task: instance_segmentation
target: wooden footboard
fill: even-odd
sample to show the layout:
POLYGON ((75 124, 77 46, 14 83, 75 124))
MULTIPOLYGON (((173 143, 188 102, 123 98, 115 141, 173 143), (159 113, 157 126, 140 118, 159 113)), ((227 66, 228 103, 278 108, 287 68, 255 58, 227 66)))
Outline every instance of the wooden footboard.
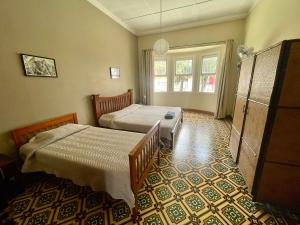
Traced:
POLYGON ((181 124, 182 124, 183 120, 183 111, 181 110, 180 116, 178 118, 175 125, 172 130, 171 133, 171 149, 173 148, 175 143, 175 139, 177 135, 177 133, 179 129, 181 124))
POLYGON ((159 133, 160 129, 160 121, 158 121, 145 136, 129 154, 130 173, 131 187, 135 197, 135 207, 133 210, 133 220, 135 220, 137 213, 137 197, 138 191, 142 186, 147 175, 148 171, 152 166, 157 156, 158 161, 159 159, 160 144, 159 143, 160 137, 159 133))

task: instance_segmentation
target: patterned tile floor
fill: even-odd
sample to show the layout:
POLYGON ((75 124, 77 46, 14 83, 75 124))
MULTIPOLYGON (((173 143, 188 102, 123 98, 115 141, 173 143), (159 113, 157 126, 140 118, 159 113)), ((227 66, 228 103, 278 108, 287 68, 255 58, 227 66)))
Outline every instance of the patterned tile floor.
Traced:
MULTIPOLYGON (((138 224, 149 224, 153 225, 170 224, 207 224, 211 225, 232 224, 297 224, 295 215, 290 215, 294 220, 282 217, 279 213, 275 215, 267 213, 255 207, 247 191, 244 180, 235 164, 232 160, 227 149, 229 136, 229 131, 224 122, 216 120, 207 115, 194 113, 184 113, 184 123, 179 134, 175 149, 161 149, 162 156, 160 164, 153 167, 146 180, 144 187, 140 192, 138 200, 140 211, 138 224)), ((13 211, 12 216, 17 224, 29 224, 33 225, 50 224, 86 224, 90 225, 107 224, 132 224, 129 207, 121 200, 114 200, 104 193, 95 193, 87 187, 80 187, 67 180, 56 178, 52 176, 47 176, 41 180, 35 183, 22 194, 11 201, 10 205, 13 211)))

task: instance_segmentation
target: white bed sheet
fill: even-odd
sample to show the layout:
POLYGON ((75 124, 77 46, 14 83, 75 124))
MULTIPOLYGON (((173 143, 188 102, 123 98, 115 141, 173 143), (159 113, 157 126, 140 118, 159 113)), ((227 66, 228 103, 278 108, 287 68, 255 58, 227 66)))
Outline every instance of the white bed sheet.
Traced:
POLYGON ((130 180, 130 174, 128 154, 133 148, 144 136, 144 134, 100 128, 73 124, 69 124, 43 133, 34 140, 24 145, 20 149, 20 153, 25 160, 22 168, 22 172, 32 172, 43 171, 61 177, 70 179, 76 184, 84 186, 89 186, 95 191, 105 191, 116 199, 124 199, 130 207, 134 207, 134 196, 131 189, 130 180))
POLYGON ((175 125, 181 113, 181 108, 179 107, 154 106, 136 104, 133 104, 121 110, 103 115, 99 118, 98 122, 100 126, 107 127, 115 129, 127 130, 144 133, 148 132, 155 123, 159 120, 161 121, 160 126, 161 127, 160 132, 160 136, 171 140, 171 132, 175 125), (176 116, 172 119, 165 119, 164 116, 169 111, 174 112, 176 116))

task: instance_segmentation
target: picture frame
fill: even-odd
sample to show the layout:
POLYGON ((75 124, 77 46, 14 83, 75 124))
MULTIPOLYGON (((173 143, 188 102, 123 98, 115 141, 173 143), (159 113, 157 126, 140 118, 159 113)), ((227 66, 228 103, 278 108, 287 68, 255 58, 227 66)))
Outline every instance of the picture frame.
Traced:
POLYGON ((58 77, 57 72, 55 59, 51 58, 26 54, 20 53, 22 54, 20 54, 25 76, 36 77, 43 77, 56 78, 58 77))
POLYGON ((120 68, 114 67, 110 67, 110 73, 111 79, 116 79, 120 78, 120 68))

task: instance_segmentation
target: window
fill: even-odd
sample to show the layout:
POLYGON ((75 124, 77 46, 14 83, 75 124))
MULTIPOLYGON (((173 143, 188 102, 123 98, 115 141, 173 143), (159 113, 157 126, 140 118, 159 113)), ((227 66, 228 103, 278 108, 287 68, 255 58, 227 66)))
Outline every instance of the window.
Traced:
POLYGON ((216 72, 217 68, 218 58, 217 56, 206 56, 202 58, 202 64, 200 73, 200 77, 199 92, 215 93, 216 79, 216 72))
POLYGON ((163 59, 159 59, 161 60, 154 60, 154 92, 167 92, 167 60, 163 59))
POLYGON ((192 91, 192 87, 193 69, 193 60, 191 59, 177 59, 175 65, 174 85, 174 91, 177 92, 183 91, 190 92, 192 91))

